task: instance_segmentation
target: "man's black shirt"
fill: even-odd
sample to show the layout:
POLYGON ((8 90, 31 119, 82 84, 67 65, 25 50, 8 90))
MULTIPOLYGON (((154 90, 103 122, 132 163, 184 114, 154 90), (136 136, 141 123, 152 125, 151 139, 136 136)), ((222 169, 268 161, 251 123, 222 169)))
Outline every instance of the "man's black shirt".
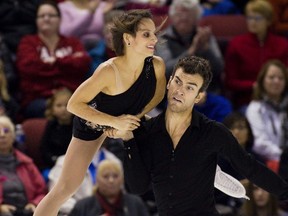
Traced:
POLYGON ((288 184, 265 166, 258 162, 240 146, 230 131, 220 123, 210 120, 196 111, 192 111, 192 122, 181 138, 175 150, 172 141, 165 127, 165 113, 160 114, 158 117, 153 118, 146 122, 134 132, 134 139, 125 142, 126 154, 124 162, 125 178, 131 191, 140 194, 146 192, 151 182, 154 192, 156 201, 160 216, 207 216, 218 215, 215 208, 214 197, 214 182, 217 160, 218 156, 222 154, 228 159, 233 167, 241 174, 262 188, 278 196, 282 199, 288 199, 288 184))

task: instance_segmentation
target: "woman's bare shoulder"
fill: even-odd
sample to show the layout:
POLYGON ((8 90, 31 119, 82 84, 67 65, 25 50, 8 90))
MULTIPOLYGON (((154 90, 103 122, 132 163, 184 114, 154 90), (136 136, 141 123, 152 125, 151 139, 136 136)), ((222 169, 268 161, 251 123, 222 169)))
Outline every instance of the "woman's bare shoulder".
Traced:
POLYGON ((163 74, 164 76, 165 70, 165 63, 163 59, 161 57, 157 56, 153 56, 153 62, 155 70, 156 76, 157 74, 162 76, 163 74))

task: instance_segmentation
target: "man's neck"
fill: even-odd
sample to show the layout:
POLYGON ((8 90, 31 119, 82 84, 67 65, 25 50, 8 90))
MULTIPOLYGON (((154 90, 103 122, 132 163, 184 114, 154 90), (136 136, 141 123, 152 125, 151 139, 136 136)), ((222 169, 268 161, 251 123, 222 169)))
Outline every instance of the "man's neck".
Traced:
POLYGON ((174 148, 177 146, 181 138, 191 123, 192 116, 192 112, 178 113, 172 111, 168 109, 167 108, 165 115, 165 121, 166 129, 170 136, 172 140, 174 148))

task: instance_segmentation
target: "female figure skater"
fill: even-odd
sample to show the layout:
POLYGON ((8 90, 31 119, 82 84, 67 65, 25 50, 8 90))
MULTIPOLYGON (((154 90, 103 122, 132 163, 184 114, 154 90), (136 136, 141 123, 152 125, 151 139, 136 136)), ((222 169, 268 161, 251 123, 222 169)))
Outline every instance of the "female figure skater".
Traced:
POLYGON ((157 42, 156 29, 150 12, 146 10, 134 10, 123 14, 120 18, 115 19, 114 24, 111 28, 113 39, 113 44, 117 57, 111 59, 99 65, 94 74, 79 86, 70 99, 67 108, 72 113, 75 115, 73 129, 73 136, 65 156, 63 170, 59 180, 53 188, 40 203, 37 207, 34 216, 56 216, 60 207, 76 190, 82 181, 95 152, 98 150, 106 136, 101 131, 107 128, 112 128, 132 131, 139 126, 139 122, 141 117, 152 109, 161 101, 164 96, 166 83, 165 76, 165 66, 162 59, 153 55, 155 46, 157 42))

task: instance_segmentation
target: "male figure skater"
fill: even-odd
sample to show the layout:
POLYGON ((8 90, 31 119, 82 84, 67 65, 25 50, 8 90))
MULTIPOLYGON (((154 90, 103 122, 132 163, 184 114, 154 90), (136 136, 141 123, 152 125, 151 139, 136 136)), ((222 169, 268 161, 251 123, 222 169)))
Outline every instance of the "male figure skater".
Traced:
POLYGON ((214 216, 219 215, 215 209, 214 196, 214 181, 218 155, 222 154, 228 158, 235 169, 244 176, 265 190, 276 195, 282 200, 288 200, 288 184, 282 179, 263 165, 251 157, 237 142, 230 131, 220 123, 210 120, 192 108, 199 101, 210 83, 212 75, 208 61, 198 57, 193 56, 180 59, 176 65, 173 73, 167 85, 167 97, 168 103, 167 108, 162 114, 149 120, 132 132, 116 131, 117 130, 107 132, 108 136, 124 138, 127 156, 124 163, 125 169, 125 178, 131 191, 140 194, 146 192, 151 182, 160 216, 214 216))

